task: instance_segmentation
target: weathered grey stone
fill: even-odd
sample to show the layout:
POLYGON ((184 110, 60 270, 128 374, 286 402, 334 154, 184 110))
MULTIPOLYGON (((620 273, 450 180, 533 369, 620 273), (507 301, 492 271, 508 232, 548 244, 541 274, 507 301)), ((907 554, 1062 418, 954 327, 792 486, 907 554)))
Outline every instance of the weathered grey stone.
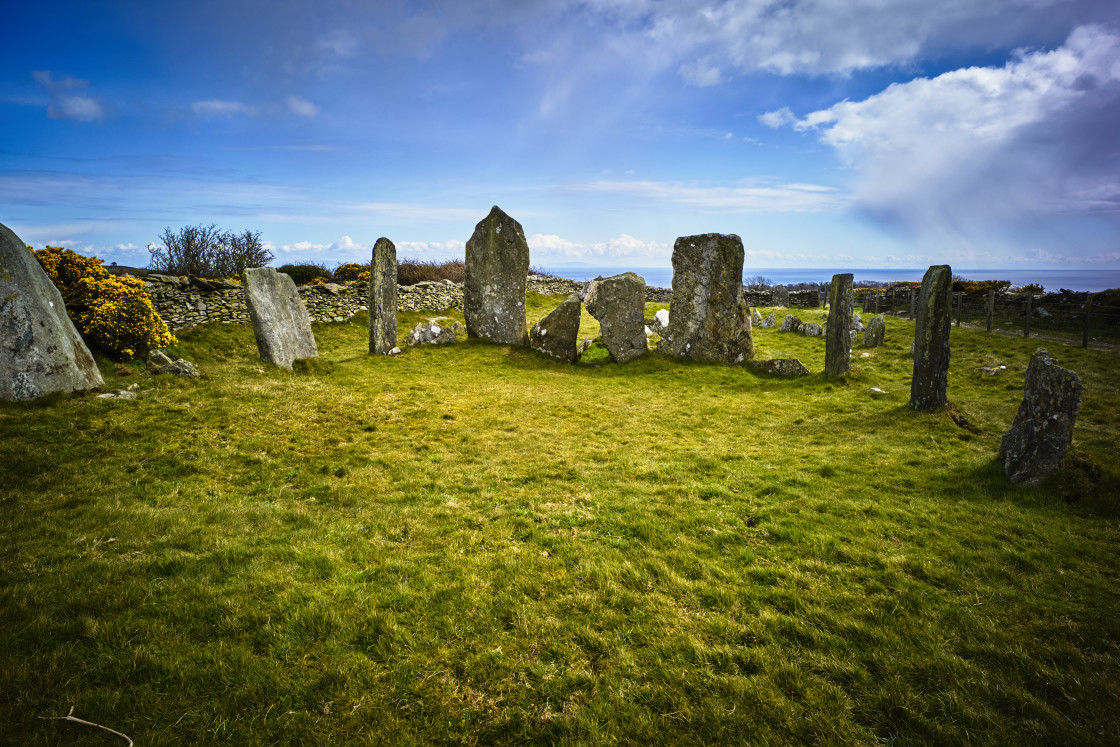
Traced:
POLYGON ((368 297, 369 333, 369 354, 387 354, 397 346, 397 261, 395 245, 388 238, 382 237, 377 240, 372 251, 368 297))
POLYGON ((1011 428, 1001 439, 999 457, 1005 473, 1012 482, 1030 484, 1038 483, 1045 475, 1062 467, 1064 457, 1072 442, 1074 425, 1082 403, 1083 386, 1076 372, 1058 366, 1045 349, 1039 348, 1031 358, 1025 377, 1024 398, 1011 428))
POLYGON ((162 368, 160 372, 168 373, 173 375, 184 376, 191 378, 200 378, 200 373, 195 364, 184 359, 179 358, 162 368))
POLYGON ((750 308, 743 293, 742 276, 744 251, 741 239, 736 235, 711 233, 677 238, 673 253, 673 294, 668 328, 662 334, 657 350, 663 354, 713 362, 736 363, 752 358, 754 354, 750 308))
POLYGON ((310 325, 307 312, 291 277, 270 267, 246 269, 243 275, 243 289, 261 360, 292 370, 293 360, 318 357, 317 346, 310 325))
POLYGON ((923 278, 915 323, 914 360, 910 405, 916 410, 932 410, 947 404, 947 381, 950 358, 951 300, 952 271, 949 265, 930 266, 923 278))
POLYGON ((659 309, 654 316, 651 328, 654 333, 659 335, 669 326, 669 311, 666 309, 659 309))
POLYGON ((120 391, 101 394, 96 396, 99 399, 107 400, 111 399, 134 400, 138 398, 136 392, 127 390, 118 390, 120 391))
POLYGON ((781 332, 799 332, 803 324, 799 318, 788 314, 785 317, 783 322, 778 331, 781 332))
POLYGON ((752 323, 752 327, 761 323, 763 319, 758 309, 752 309, 752 314, 751 319, 752 323))
POLYGON ((419 322, 408 335, 407 342, 408 347, 429 344, 442 345, 456 343, 457 339, 453 328, 440 325, 438 321, 419 322))
POLYGON ((599 277, 587 284, 583 296, 583 301, 590 314, 600 322, 603 342, 613 361, 624 363, 644 355, 648 350, 648 345, 644 332, 645 279, 631 272, 605 278, 599 277))
POLYGON ((853 313, 852 318, 852 329, 858 332, 864 331, 865 327, 861 315, 857 313, 853 313))
POLYGON ((869 321, 864 332, 863 345, 866 347, 879 347, 884 345, 885 339, 885 321, 883 316, 876 316, 869 321))
POLYGON ((801 325, 800 329, 800 333, 806 336, 813 337, 820 337, 825 335, 825 329, 821 324, 810 322, 808 322, 801 325))
POLYGON ((830 284, 828 324, 828 331, 826 337, 825 362, 824 374, 832 376, 838 376, 846 374, 850 371, 854 304, 853 277, 852 273, 838 273, 833 276, 830 284))
POLYGON ((776 313, 772 312, 756 326, 762 328, 774 328, 776 321, 775 314, 776 313))
POLYGON ((784 308, 789 306, 789 290, 783 285, 777 285, 772 290, 772 304, 777 307, 782 307, 784 308))
POLYGON ((578 360, 577 342, 581 313, 581 304, 578 294, 571 294, 545 317, 534 325, 530 333, 530 344, 532 348, 558 359, 570 362, 578 360))
POLYGON ((799 359, 793 358, 789 359, 779 359, 757 360, 748 361, 748 365, 754 370, 765 373, 786 376, 795 376, 810 375, 809 369, 803 365, 799 359))
POLYGON ((525 313, 526 285, 529 262, 529 251, 522 226, 494 205, 488 216, 477 224, 474 233, 466 245, 466 258, 463 309, 468 335, 505 344, 522 345, 527 344, 527 327, 525 313))
POLYGON ((103 380, 92 356, 67 314, 62 296, 27 246, 14 232, 0 223, 0 400, 29 400, 55 391, 68 392, 85 390, 102 386, 103 380))
POLYGON ((154 349, 149 351, 147 358, 147 364, 155 368, 160 369, 173 363, 173 361, 163 350, 154 349))

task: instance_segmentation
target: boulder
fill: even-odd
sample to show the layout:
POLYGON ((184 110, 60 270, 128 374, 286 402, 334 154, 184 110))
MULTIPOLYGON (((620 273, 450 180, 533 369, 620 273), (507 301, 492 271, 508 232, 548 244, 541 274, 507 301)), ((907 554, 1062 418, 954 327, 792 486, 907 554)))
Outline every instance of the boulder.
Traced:
POLYGON ((773 328, 776 322, 775 313, 771 312, 767 317, 760 322, 757 326, 761 328, 773 328))
POLYGON ((162 368, 160 372, 168 373, 173 375, 184 376, 191 378, 199 378, 201 374, 195 364, 184 359, 180 358, 162 368))
POLYGON ((612 360, 619 363, 627 362, 643 355, 649 350, 644 331, 645 280, 638 275, 629 272, 606 278, 599 277, 587 284, 583 293, 583 301, 590 314, 599 321, 603 340, 612 360))
POLYGON ((243 275, 243 289, 261 360, 292 370, 293 360, 318 357, 317 347, 306 310, 294 283, 291 277, 270 267, 246 269, 243 275))
POLYGON ((849 373, 851 366, 851 349, 852 345, 854 304, 853 277, 852 273, 840 273, 833 276, 830 284, 828 324, 828 331, 826 336, 825 363, 824 374, 831 376, 839 376, 849 373))
POLYGON ((368 292, 369 338, 369 354, 388 354, 397 346, 397 262, 395 245, 389 239, 382 237, 377 240, 372 251, 368 292))
POLYGON ((743 291, 742 276, 744 252, 742 241, 738 236, 712 233, 677 238, 673 253, 673 291, 668 328, 661 333, 658 349, 662 354, 712 362, 739 363, 754 356, 750 308, 743 291))
POLYGON ((420 345, 431 344, 439 345, 455 343, 457 339, 453 328, 440 325, 438 321, 419 322, 408 335, 407 345, 411 347, 420 345))
POLYGON ((930 266, 924 275, 918 300, 913 353, 914 357, 910 404, 912 408, 919 410, 932 410, 947 404, 947 383, 950 358, 951 301, 952 270, 949 265, 930 266))
POLYGON ((758 309, 752 309, 752 314, 751 319, 752 323, 752 327, 757 325, 761 323, 763 319, 758 309))
POLYGON ((55 391, 68 392, 85 390, 102 386, 104 382, 92 356, 67 314, 62 296, 28 247, 14 232, 0 223, 0 399, 13 401, 33 399, 55 391))
POLYGON ((785 317, 783 322, 778 331, 781 332, 800 332, 803 323, 800 319, 792 315, 787 314, 785 317))
POLYGON ((748 361, 748 365, 753 369, 760 372, 765 373, 784 376, 801 376, 810 374, 809 369, 803 365, 799 359, 793 358, 787 359, 779 359, 757 360, 748 361))
POLYGON ((861 315, 853 312, 852 321, 852 329, 858 332, 861 332, 865 330, 865 326, 862 319, 861 315))
POLYGON ((821 324, 810 322, 808 322, 801 325, 800 329, 800 333, 806 336, 813 337, 818 337, 826 335, 824 328, 821 324))
POLYGON ((863 343, 865 347, 879 347, 884 345, 885 335, 885 321, 883 316, 875 316, 868 323, 864 333, 863 343))
POLYGON ((147 365, 158 370, 163 368, 172 364, 173 360, 162 350, 154 349, 149 351, 147 358, 147 365))
POLYGON ((1072 442, 1074 425, 1081 406, 1083 387, 1077 374, 1058 365, 1045 349, 1039 348, 1032 357, 1025 375, 1024 397, 1012 427, 1002 437, 999 452, 999 459, 1007 477, 1014 483, 1034 484, 1040 481, 1045 475, 1062 467, 1064 457, 1072 442))
POLYGON ((488 216, 477 224, 473 235, 466 244, 466 254, 463 308, 468 335, 500 343, 523 346, 527 343, 527 327, 525 313, 526 285, 529 262, 529 249, 521 225, 494 205, 488 216))
POLYGON ((654 315, 651 327, 652 332, 659 335, 669 326, 669 311, 666 309, 659 309, 654 315))
POLYGON ((531 328, 529 340, 532 348, 555 358, 569 362, 575 362, 579 356, 577 345, 581 314, 581 303, 578 294, 571 294, 545 317, 531 328))

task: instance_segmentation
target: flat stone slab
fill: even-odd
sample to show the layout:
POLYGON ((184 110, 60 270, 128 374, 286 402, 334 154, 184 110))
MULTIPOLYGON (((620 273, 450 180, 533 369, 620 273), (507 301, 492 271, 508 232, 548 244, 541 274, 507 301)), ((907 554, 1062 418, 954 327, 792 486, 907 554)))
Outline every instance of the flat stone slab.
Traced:
POLYGON ((524 345, 528 342, 525 309, 527 276, 529 265, 529 250, 521 224, 494 206, 488 216, 477 224, 473 234, 466 244, 466 254, 463 308, 468 336, 511 345, 524 345))
POLYGON ((290 370, 294 361, 298 359, 318 357, 317 347, 306 310, 291 277, 270 267, 246 269, 242 277, 246 304, 253 327, 259 354, 262 360, 290 370))
POLYGON ((644 319, 645 289, 645 279, 631 272, 605 278, 600 277, 589 282, 583 291, 583 301, 587 309, 600 323, 603 342, 614 362, 624 363, 644 355, 648 350, 644 319))
POLYGON ((578 338, 582 306, 578 294, 571 294, 545 317, 534 325, 530 332, 530 347, 555 358, 569 362, 574 362, 579 359, 578 338))
POLYGON ((0 399, 12 401, 33 399, 52 392, 82 391, 102 386, 104 382, 93 357, 67 314, 62 296, 26 244, 6 226, 0 224, 0 399))
POLYGON ((1039 348, 1032 357, 1025 375, 1024 397, 1012 426, 1001 439, 999 458, 1006 475, 1013 483, 1035 484, 1048 474, 1062 467, 1065 455, 1072 442, 1074 426, 1082 403, 1083 386, 1076 372, 1058 366, 1045 349, 1039 348))

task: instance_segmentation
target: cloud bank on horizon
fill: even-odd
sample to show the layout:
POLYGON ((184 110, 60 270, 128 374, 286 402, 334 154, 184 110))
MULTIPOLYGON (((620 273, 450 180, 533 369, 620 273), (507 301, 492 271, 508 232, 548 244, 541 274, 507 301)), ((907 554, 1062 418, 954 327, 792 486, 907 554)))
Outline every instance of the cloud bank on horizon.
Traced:
POLYGON ((685 0, 590 0, 363 3, 276 4, 266 13, 249 0, 102 6, 47 0, 14 8, 9 25, 25 31, 0 51, 0 103, 7 133, 0 150, 0 219, 31 243, 62 245, 124 264, 147 264, 146 246, 165 228, 201 222, 260 230, 280 261, 364 262, 377 236, 392 237, 402 255, 430 259, 461 255, 464 241, 494 203, 524 223, 536 266, 577 262, 620 267, 665 266, 676 236, 713 231, 740 234, 756 266, 918 267, 942 261, 965 267, 1120 267, 1120 6, 1104 0, 946 0, 721 0, 701 6, 685 0))

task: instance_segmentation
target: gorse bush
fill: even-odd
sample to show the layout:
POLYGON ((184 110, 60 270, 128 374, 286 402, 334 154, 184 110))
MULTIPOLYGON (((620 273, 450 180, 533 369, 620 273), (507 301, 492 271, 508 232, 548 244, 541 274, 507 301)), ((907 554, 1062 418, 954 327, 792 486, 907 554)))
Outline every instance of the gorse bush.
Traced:
POLYGON ((333 274, 334 280, 342 282, 360 280, 363 273, 368 277, 369 266, 356 263, 345 263, 340 265, 334 270, 333 274))
POLYGON ((260 233, 247 230, 239 234, 220 230, 213 224, 206 226, 200 224, 196 226, 186 226, 175 232, 166 227, 161 237, 162 245, 149 244, 148 248, 151 256, 150 269, 174 275, 187 275, 210 278, 221 278, 241 273, 247 268, 264 266, 274 258, 272 252, 264 248, 260 240, 260 233))
POLYGON ((307 262, 307 263, 287 264, 277 268, 279 272, 289 275, 297 285, 320 284, 331 280, 331 273, 324 265, 307 262))
POLYGON ((42 250, 32 250, 47 274, 58 288, 65 302, 68 315, 89 343, 109 353, 129 358, 145 354, 148 350, 173 344, 176 340, 153 306, 144 281, 131 275, 113 276, 103 266, 103 261, 93 257, 85 257, 67 249, 49 246, 42 250))

